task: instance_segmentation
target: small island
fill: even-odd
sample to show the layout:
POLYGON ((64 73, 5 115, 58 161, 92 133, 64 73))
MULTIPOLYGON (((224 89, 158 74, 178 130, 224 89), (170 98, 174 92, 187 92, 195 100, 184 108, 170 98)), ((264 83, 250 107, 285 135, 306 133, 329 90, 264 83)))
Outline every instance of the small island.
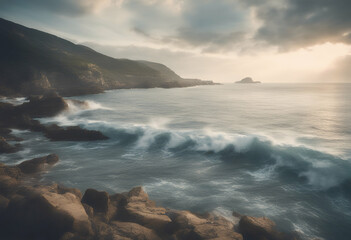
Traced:
POLYGON ((239 81, 234 82, 237 83, 246 83, 244 84, 249 83, 262 83, 259 81, 252 81, 254 80, 250 77, 247 77, 239 81))

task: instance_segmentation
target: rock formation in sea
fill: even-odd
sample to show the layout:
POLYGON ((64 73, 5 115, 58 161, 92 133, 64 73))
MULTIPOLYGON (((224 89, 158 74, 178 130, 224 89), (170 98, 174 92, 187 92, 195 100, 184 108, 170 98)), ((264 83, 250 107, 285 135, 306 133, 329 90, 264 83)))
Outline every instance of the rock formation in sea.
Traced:
POLYGON ((68 106, 65 100, 60 96, 54 93, 51 93, 46 95, 32 96, 28 97, 28 102, 16 106, 9 103, 0 102, 0 153, 12 153, 21 149, 19 143, 12 145, 7 142, 10 141, 15 141, 19 142, 22 140, 11 135, 11 129, 32 130, 30 131, 41 132, 48 138, 53 141, 84 141, 105 140, 109 138, 98 131, 84 129, 78 126, 70 126, 62 127, 55 124, 45 125, 32 118, 52 117, 68 109, 68 106))
POLYGON ((247 77, 239 81, 235 82, 236 83, 245 83, 243 84, 252 83, 262 83, 259 81, 252 81, 254 80, 250 77, 247 77))

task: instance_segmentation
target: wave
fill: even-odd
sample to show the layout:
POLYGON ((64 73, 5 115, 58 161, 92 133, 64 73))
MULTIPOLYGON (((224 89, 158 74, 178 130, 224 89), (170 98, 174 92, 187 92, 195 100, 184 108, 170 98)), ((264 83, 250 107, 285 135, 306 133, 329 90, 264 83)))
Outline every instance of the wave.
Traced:
POLYGON ((0 98, 0 102, 9 103, 15 105, 20 105, 24 103, 29 101, 28 99, 24 97, 10 98, 2 97, 4 98, 0 98))
POLYGON ((226 164, 235 164, 236 168, 240 168, 253 178, 259 181, 269 180, 275 178, 288 182, 306 184, 320 190, 324 190, 344 185, 351 177, 351 167, 350 160, 346 159, 321 151, 309 148, 303 145, 295 145, 279 144, 266 137, 257 135, 251 135, 231 134, 220 132, 215 132, 210 129, 186 131, 182 130, 176 130, 167 128, 168 120, 163 118, 155 119, 148 124, 127 124, 123 125, 79 118, 71 118, 66 115, 61 115, 52 119, 63 125, 78 125, 90 129, 98 130, 110 137, 110 144, 116 144, 131 147, 135 152, 142 151, 159 151, 171 153, 174 155, 191 154, 201 154, 215 158, 222 161, 226 164))
POLYGON ((216 158, 227 164, 234 164, 239 168, 241 168, 254 178, 258 180, 270 179, 276 177, 285 181, 297 181, 314 187, 317 189, 328 189, 342 184, 351 177, 351 166, 350 161, 324 152, 308 148, 302 145, 298 146, 276 144, 264 137, 252 135, 229 134, 208 130, 189 131, 173 130, 164 127, 160 128, 152 127, 149 125, 130 125, 118 126, 101 122, 85 122, 84 126, 91 129, 97 129, 109 136, 114 143, 124 146, 130 146, 136 150, 151 151, 160 150, 169 152, 180 155, 186 153, 202 154, 216 158))
POLYGON ((105 110, 111 110, 111 108, 106 107, 101 104, 91 100, 87 100, 83 101, 70 99, 65 99, 66 102, 68 106, 68 110, 70 113, 74 113, 82 111, 91 110, 96 110, 100 109, 105 110))

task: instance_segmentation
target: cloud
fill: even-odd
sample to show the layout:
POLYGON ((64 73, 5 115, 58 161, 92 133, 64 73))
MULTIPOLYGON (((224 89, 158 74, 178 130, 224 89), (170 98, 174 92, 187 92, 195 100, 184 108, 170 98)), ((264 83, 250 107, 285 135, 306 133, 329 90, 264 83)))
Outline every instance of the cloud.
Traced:
POLYGON ((219 0, 215 1, 211 0, 197 0, 177 1, 171 0, 167 1, 153 0, 144 0, 138 1, 134 0, 124 1, 126 7, 133 15, 132 28, 134 32, 153 41, 157 41, 162 44, 171 44, 179 47, 198 48, 205 52, 221 52, 231 50, 236 46, 239 41, 243 41, 246 36, 246 31, 250 28, 249 13, 249 9, 244 9, 242 4, 236 0, 219 0))
POLYGON ((74 16, 98 12, 102 10, 108 6, 113 3, 112 0, 29 0, 0 0, 0 7, 4 9, 5 8, 15 8, 26 9, 24 8, 35 10, 42 9, 46 10, 63 15, 74 16))
POLYGON ((270 4, 262 4, 254 0, 250 0, 247 4, 251 7, 255 8, 257 16, 263 23, 255 35, 256 39, 266 42, 268 44, 277 46, 284 50, 288 50, 320 44, 328 42, 335 43, 351 43, 351 16, 350 12, 351 6, 351 1, 347 0, 285 0, 280 2, 280 4, 272 4, 275 2, 270 0, 270 4))
MULTIPOLYGON (((74 26, 80 25, 88 32, 104 32, 97 36, 106 39, 110 38, 109 42, 118 41, 116 36, 120 35, 119 39, 132 42, 141 41, 148 45, 161 45, 165 47, 184 49, 195 49, 199 52, 220 54, 227 53, 258 52, 267 47, 278 48, 284 51, 291 51, 329 42, 351 44, 351 15, 349 11, 351 4, 351 0, 198 0, 29 0, 0 0, 0 13, 6 16, 15 15, 24 22, 25 18, 23 13, 31 12, 31 16, 44 23, 51 20, 47 16, 52 13, 51 19, 58 19, 62 21, 63 14, 66 22, 71 21, 74 26), (71 17, 75 17, 74 24, 71 17)), ((71 30, 73 36, 77 31, 70 26, 66 26, 67 31, 71 30)), ((57 21, 57 26, 63 24, 57 21)))

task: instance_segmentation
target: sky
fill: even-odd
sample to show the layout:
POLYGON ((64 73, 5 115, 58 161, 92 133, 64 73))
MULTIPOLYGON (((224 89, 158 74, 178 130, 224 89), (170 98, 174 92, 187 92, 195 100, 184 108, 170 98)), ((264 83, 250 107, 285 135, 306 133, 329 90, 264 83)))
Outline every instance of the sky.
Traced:
POLYGON ((226 83, 237 81, 248 76, 258 81, 267 82, 311 82, 315 81, 332 82, 351 82, 351 0, 171 0, 0 0, 0 17, 34 28, 51 33, 79 44, 83 44, 112 57, 151 61, 163 63, 183 77, 203 79, 226 83))

